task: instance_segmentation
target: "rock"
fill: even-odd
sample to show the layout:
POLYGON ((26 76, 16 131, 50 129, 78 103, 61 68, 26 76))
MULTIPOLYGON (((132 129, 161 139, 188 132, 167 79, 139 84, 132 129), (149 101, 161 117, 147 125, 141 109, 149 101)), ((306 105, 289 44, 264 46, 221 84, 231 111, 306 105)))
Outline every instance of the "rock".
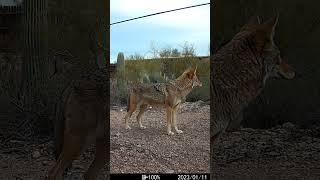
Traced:
POLYGON ((280 153, 272 151, 268 153, 268 155, 273 156, 279 156, 280 154, 280 153))
POLYGON ((174 170, 169 170, 171 169, 167 170, 164 172, 169 174, 171 173, 174 173, 174 170))
POLYGON ((23 141, 15 140, 10 140, 11 143, 23 144, 23 141))
POLYGON ((243 128, 240 130, 250 132, 256 131, 252 128, 243 128))
POLYGON ((137 152, 142 153, 146 152, 145 151, 144 149, 140 148, 139 149, 138 147, 137 152))
POLYGON ((290 130, 295 128, 295 125, 294 124, 290 122, 287 122, 283 124, 282 127, 286 129, 289 129, 290 130))
POLYGON ((266 130, 265 133, 269 135, 274 136, 276 135, 276 133, 268 130, 266 130))
POLYGON ((259 155, 259 153, 253 150, 250 150, 246 152, 246 155, 251 158, 254 159, 256 159, 259 155))
POLYGON ((201 100, 199 100, 195 102, 195 105, 199 107, 199 106, 203 106, 207 104, 203 101, 201 100))
POLYGON ((79 164, 74 164, 73 167, 75 169, 81 169, 82 170, 86 168, 82 165, 80 164, 79 164))
POLYGON ((235 131, 234 132, 230 132, 234 135, 240 136, 241 134, 241 132, 235 131))
POLYGON ((39 158, 41 156, 40 152, 36 150, 36 151, 33 152, 32 157, 35 158, 39 158))

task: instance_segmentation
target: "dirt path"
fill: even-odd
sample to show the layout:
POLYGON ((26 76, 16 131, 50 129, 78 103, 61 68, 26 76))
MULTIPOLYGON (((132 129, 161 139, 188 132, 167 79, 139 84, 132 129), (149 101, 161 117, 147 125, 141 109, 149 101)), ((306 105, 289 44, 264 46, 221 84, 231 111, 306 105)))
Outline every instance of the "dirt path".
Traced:
POLYGON ((136 119, 135 119, 137 112, 130 118, 131 130, 124 130, 124 117, 126 112, 124 107, 113 107, 110 113, 111 123, 111 173, 176 173, 183 172, 204 173, 209 172, 209 154, 210 150, 209 137, 209 121, 210 116, 209 105, 198 103, 185 103, 181 108, 177 115, 178 127, 185 133, 168 136, 166 133, 165 110, 160 108, 154 109, 150 109, 143 115, 142 119, 143 123, 147 128, 142 130, 138 126, 136 119))

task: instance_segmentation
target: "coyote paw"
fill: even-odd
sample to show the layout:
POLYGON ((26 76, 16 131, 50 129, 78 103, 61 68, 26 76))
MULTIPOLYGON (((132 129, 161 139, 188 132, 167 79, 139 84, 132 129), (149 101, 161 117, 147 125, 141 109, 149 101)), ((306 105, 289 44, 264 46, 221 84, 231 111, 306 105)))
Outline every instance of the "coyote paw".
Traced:
POLYGON ((170 135, 174 135, 175 134, 171 131, 170 131, 166 134, 170 135))
POLYGON ((132 128, 130 126, 126 126, 125 128, 126 130, 130 130, 132 128))
POLYGON ((141 125, 140 124, 140 129, 146 129, 146 127, 141 125))
POLYGON ((176 132, 179 134, 183 133, 183 131, 178 129, 176 129, 176 132))

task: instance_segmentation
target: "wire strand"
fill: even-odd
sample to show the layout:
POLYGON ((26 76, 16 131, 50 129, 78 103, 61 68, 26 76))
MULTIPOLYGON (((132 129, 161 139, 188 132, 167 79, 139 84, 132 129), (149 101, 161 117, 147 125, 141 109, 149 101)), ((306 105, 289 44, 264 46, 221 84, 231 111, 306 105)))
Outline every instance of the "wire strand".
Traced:
POLYGON ((161 14, 175 11, 187 9, 201 6, 208 5, 211 3, 209 2, 210 3, 206 3, 190 6, 189 6, 181 8, 169 10, 156 13, 146 15, 138 17, 125 20, 120 21, 113 23, 110 24, 110 26, 117 24, 118 24, 134 20, 143 18, 152 16, 161 14))

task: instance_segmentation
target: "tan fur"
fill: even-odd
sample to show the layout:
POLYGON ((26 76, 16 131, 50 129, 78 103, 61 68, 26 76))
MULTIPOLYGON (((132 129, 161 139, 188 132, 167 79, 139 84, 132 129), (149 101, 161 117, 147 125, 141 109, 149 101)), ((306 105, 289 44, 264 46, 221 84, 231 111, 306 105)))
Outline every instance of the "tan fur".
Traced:
POLYGON ((68 88, 68 92, 66 94, 66 99, 63 106, 63 118, 59 125, 56 126, 55 134, 55 143, 57 162, 49 171, 48 180, 58 180, 62 179, 63 173, 67 167, 71 166, 73 160, 77 158, 89 145, 95 142, 96 144, 96 154, 94 160, 84 176, 85 180, 95 180, 99 171, 105 164, 108 160, 108 152, 107 125, 105 115, 106 117, 106 104, 103 100, 103 98, 98 89, 100 88, 90 81, 79 81, 75 87, 68 88))
MULTIPOLYGON (((260 25, 260 19, 254 16, 247 24, 243 26, 239 33, 236 34, 230 42, 213 55, 211 69, 211 95, 213 100, 211 103, 211 120, 210 124, 211 144, 211 155, 213 155, 213 150, 221 135, 227 130, 231 130, 238 127, 242 119, 240 116, 244 108, 258 96, 264 87, 267 79, 271 77, 280 77, 286 79, 291 79, 296 75, 291 67, 283 61, 280 56, 280 52, 273 40, 276 26, 278 21, 278 17, 269 20, 260 25)), ((211 168, 211 173, 215 170, 211 168)))
POLYGON ((137 116, 137 120, 141 129, 146 128, 142 124, 141 117, 145 111, 148 105, 155 106, 161 106, 166 108, 167 120, 167 134, 171 135, 175 134, 171 131, 172 127, 173 127, 177 133, 182 133, 182 131, 178 129, 177 124, 176 115, 178 107, 185 98, 191 91, 195 87, 203 85, 199 80, 196 75, 196 68, 189 68, 183 72, 183 74, 176 79, 165 83, 147 84, 140 84, 136 85, 132 88, 129 96, 127 113, 125 117, 125 125, 126 129, 130 129, 129 123, 128 121, 134 111, 140 106, 140 110, 137 116))

